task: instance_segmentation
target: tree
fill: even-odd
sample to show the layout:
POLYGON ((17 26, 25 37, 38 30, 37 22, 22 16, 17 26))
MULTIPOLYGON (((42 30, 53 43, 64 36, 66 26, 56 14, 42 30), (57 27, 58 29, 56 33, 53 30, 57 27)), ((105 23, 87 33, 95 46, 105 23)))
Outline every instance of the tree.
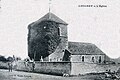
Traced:
POLYGON ((4 61, 3 62, 7 61, 7 60, 4 56, 0 56, 0 61, 4 61))
POLYGON ((10 57, 10 55, 7 59, 7 61, 13 61, 13 57, 10 57))

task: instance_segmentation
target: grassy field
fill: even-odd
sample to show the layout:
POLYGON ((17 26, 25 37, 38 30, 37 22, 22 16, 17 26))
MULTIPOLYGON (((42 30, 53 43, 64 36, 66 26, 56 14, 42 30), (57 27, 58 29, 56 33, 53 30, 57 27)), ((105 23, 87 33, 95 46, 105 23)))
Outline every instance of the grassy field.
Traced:
POLYGON ((79 76, 73 77, 66 77, 51 75, 42 74, 34 73, 24 72, 16 71, 10 72, 7 70, 0 69, 0 80, 114 80, 112 79, 104 79, 104 75, 92 75, 80 76, 78 77, 79 76))

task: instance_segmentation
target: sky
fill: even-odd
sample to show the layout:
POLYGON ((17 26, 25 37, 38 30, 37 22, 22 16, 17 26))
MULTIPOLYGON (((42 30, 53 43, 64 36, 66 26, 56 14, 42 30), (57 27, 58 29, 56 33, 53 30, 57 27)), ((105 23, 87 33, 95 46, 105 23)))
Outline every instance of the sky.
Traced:
MULTIPOLYGON (((114 58, 120 57, 120 51, 119 53, 120 47, 120 14, 119 16, 120 10, 120 4, 119 6, 120 1, 118 0, 52 0, 51 3, 51 12, 53 13, 63 20, 68 23, 68 40, 70 41, 77 42, 81 42, 92 43, 96 45, 105 53, 109 56, 109 57, 114 58), (102 7, 104 8, 98 7, 78 7, 78 5, 107 5, 107 7, 102 7)), ((28 54, 27 43, 28 25, 33 22, 39 19, 43 16, 49 12, 49 0, 1 0, 0 5, 1 5, 0 14, 0 55, 9 56, 15 55, 15 56, 23 58, 26 58, 28 54)))

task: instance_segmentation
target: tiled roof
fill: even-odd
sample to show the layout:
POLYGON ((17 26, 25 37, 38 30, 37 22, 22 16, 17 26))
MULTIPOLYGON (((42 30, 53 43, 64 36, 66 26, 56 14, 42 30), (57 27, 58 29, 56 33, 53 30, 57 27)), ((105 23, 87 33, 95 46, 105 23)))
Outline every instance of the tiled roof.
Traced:
POLYGON ((95 55, 104 54, 95 44, 89 43, 75 42, 68 42, 68 48, 72 55, 82 55, 86 54, 87 55, 92 55, 90 54, 95 55))
POLYGON ((32 23, 33 25, 38 24, 43 21, 54 21, 54 22, 66 25, 68 24, 54 14, 49 12, 50 13, 48 13, 44 16, 38 20, 32 23))

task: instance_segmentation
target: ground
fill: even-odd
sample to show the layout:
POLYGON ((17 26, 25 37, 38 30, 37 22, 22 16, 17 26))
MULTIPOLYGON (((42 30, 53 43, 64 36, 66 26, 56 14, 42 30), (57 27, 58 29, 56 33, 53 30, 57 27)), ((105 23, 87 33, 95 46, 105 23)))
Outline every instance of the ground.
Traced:
POLYGON ((0 69, 0 80, 112 80, 110 79, 102 79, 103 75, 92 75, 80 76, 78 77, 79 76, 73 77, 66 77, 51 75, 44 74, 34 73, 25 72, 17 71, 9 72, 8 70, 0 69))

